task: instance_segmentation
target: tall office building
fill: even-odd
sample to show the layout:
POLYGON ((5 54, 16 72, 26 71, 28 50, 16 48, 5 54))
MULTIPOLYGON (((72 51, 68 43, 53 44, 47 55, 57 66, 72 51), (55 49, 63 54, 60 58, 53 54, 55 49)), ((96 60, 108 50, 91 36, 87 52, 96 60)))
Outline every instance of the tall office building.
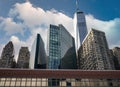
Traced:
POLYGON ((31 51, 30 55, 31 53, 30 57, 29 68, 32 69, 46 69, 46 55, 44 47, 44 43, 40 35, 41 34, 37 34, 37 36, 33 44, 31 50, 31 51))
POLYGON ((0 67, 3 68, 12 68, 13 66, 14 58, 13 60, 14 56, 14 47, 12 41, 10 41, 6 44, 8 45, 4 45, 6 46, 4 47, 1 55, 0 67))
POLYGON ((48 61, 48 68, 51 69, 73 69, 77 68, 76 57, 75 48, 74 39, 70 34, 65 28, 64 26, 60 24, 59 26, 51 25, 50 24, 50 28, 48 34, 49 37, 48 42, 48 56, 49 54, 48 61))
POLYGON ((111 67, 109 54, 109 50, 107 42, 105 35, 105 33, 97 30, 92 29, 86 37, 83 42, 79 50, 78 54, 79 68, 85 70, 108 70, 112 69, 111 67))
POLYGON ((113 61, 114 61, 114 65, 116 70, 120 70, 120 47, 113 47, 115 48, 111 49, 111 53, 113 61))
POLYGON ((109 57, 112 70, 113 70, 117 69, 115 67, 114 56, 112 50, 110 48, 109 53, 109 57))
POLYGON ((18 58, 17 63, 17 68, 29 68, 29 64, 30 54, 28 47, 21 47, 21 49, 20 49, 18 58))
POLYGON ((80 11, 78 7, 78 1, 76 0, 76 4, 77 8, 75 13, 74 16, 74 25, 75 35, 75 39, 76 51, 76 53, 82 43, 87 34, 88 31, 87 30, 86 22, 84 12, 80 11))
POLYGON ((112 50, 109 49, 109 55, 110 63, 112 70, 115 70, 115 65, 114 58, 112 50))

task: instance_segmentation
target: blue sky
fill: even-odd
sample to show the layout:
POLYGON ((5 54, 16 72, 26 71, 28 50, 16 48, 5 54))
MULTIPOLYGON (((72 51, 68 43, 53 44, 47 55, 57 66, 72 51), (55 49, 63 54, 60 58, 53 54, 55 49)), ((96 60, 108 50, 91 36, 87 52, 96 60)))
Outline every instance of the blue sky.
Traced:
MULTIPOLYGON (((118 19, 120 16, 120 9, 119 11, 120 5, 119 6, 120 1, 118 0, 113 0, 115 1, 111 0, 78 0, 79 2, 79 8, 87 14, 89 14, 89 13, 94 15, 96 19, 97 18, 103 20, 109 20, 113 19, 117 17, 118 19)), ((71 17, 73 17, 73 15, 75 11, 75 6, 76 8, 75 3, 77 1, 73 0, 29 0, 34 6, 42 8, 45 10, 49 10, 53 8, 57 10, 57 11, 61 11, 70 16, 71 17)), ((5 17, 8 16, 9 11, 13 6, 14 4, 19 3, 23 3, 27 0, 1 0, 0 3, 0 15, 5 17)))
MULTIPOLYGON (((76 1, 74 0, 29 0, 29 2, 26 2, 26 0, 0 0, 0 54, 2 50, 2 49, 6 43, 10 40, 12 40, 14 44, 15 48, 15 51, 16 59, 18 54, 20 46, 28 46, 30 50, 31 48, 31 46, 35 38, 36 34, 36 33, 40 33, 45 43, 45 47, 46 47, 47 35, 47 31, 49 28, 49 24, 55 24, 55 25, 59 24, 63 24, 72 35, 74 36, 73 21, 73 19, 76 7, 75 5, 76 1)), ((94 28, 105 32, 106 33, 107 41, 108 39, 109 48, 114 48, 112 47, 119 46, 120 48, 120 9, 119 11, 120 5, 119 6, 120 0, 78 0, 79 2, 79 8, 84 12, 86 16, 87 26, 88 30, 90 30, 90 28, 94 28)))

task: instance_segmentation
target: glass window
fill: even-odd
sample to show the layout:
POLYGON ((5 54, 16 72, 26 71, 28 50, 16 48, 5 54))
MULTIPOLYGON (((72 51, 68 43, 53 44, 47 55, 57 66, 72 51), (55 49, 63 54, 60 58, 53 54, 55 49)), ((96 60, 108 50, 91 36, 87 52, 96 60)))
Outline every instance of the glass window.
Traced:
POLYGON ((15 86, 16 80, 16 78, 11 78, 11 85, 9 86, 15 86))
POLYGON ((31 82, 27 81, 26 84, 26 86, 31 86, 31 82))
POLYGON ((1 81, 5 81, 7 79, 5 78, 1 78, 1 81))
POLYGON ((31 86, 31 78, 27 78, 26 85, 27 86, 31 86))
POLYGON ((32 86, 36 86, 36 82, 32 81, 31 87, 32 86))
POLYGON ((21 86, 25 86, 26 84, 26 78, 22 78, 21 85, 21 86))
POLYGON ((60 82, 60 86, 66 86, 66 80, 60 82))
POLYGON ((32 86, 36 86, 36 78, 32 78, 32 86))
POLYGON ((5 78, 1 78, 0 85, 0 86, 4 86, 5 82, 5 78))
POLYGON ((20 86, 21 84, 21 78, 17 78, 16 82, 16 86, 20 86))
POLYGON ((47 82, 48 83, 46 78, 42 78, 42 86, 47 86, 47 82))
POLYGON ((39 78, 37 78, 37 79, 36 83, 37 81, 36 86, 41 86, 42 85, 41 82, 42 80, 39 78))
POLYGON ((11 78, 6 78, 5 86, 10 86, 10 84, 11 78))

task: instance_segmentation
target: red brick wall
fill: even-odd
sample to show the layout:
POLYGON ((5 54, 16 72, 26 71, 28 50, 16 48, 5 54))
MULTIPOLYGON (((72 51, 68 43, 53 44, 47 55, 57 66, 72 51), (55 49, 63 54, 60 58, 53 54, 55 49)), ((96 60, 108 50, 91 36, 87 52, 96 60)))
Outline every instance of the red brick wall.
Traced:
POLYGON ((49 77, 56 78, 94 78, 92 79, 97 78, 102 78, 100 79, 105 78, 120 78, 120 70, 108 71, 92 71, 94 70, 90 71, 76 70, 33 70, 27 69, 29 70, 25 69, 0 69, 0 77, 22 77, 20 78, 24 77, 37 78, 35 77, 42 78, 51 78, 49 77))

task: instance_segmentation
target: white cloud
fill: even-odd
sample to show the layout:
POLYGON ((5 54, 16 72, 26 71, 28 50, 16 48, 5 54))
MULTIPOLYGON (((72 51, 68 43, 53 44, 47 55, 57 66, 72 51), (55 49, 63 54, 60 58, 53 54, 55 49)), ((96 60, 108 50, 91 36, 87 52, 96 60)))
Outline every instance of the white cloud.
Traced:
MULTIPOLYGON (((9 13, 10 18, 11 17, 14 17, 18 19, 18 20, 22 20, 24 25, 28 27, 30 32, 31 32, 31 36, 23 43, 26 43, 29 47, 31 49, 32 44, 38 32, 39 33, 40 33, 42 37, 45 44, 45 48, 46 48, 47 40, 47 30, 49 29, 49 25, 52 24, 56 25, 61 24, 62 24, 70 31, 72 35, 74 35, 73 31, 74 31, 73 27, 73 23, 72 18, 69 17, 64 14, 59 12, 54 9, 49 10, 45 11, 41 8, 33 7, 31 3, 29 2, 24 3, 20 4, 18 3, 13 6, 15 7, 11 9, 9 13)), ((21 45, 19 41, 18 40, 18 43, 15 43, 15 42, 13 43, 17 46, 14 48, 19 47, 20 49, 20 46, 21 45), (18 44, 19 43, 20 45, 18 47, 18 44)), ((18 51, 17 52, 18 54, 18 51)))
POLYGON ((3 21, 5 19, 2 17, 0 17, 0 21, 3 21))
MULTIPOLYGON (((21 47, 29 47, 29 52, 31 50, 32 45, 34 41, 38 32, 40 33, 41 36, 42 36, 43 40, 45 42, 45 44, 47 43, 47 37, 46 36, 47 35, 47 29, 44 30, 40 28, 37 29, 34 29, 31 31, 32 33, 31 36, 25 41, 20 40, 17 36, 12 36, 10 37, 10 41, 12 41, 14 45, 14 50, 15 50, 15 58, 17 60, 19 54, 19 51, 21 47)), ((46 46, 46 45, 45 46, 46 46)), ((45 48, 46 48, 46 47, 45 48)))
POLYGON ((114 43, 116 44, 111 44, 110 47, 111 49, 115 47, 120 47, 120 40, 119 40, 114 43))
MULTIPOLYGON (((49 29, 49 25, 52 24, 56 25, 61 24, 63 24, 70 33, 71 33, 73 37, 74 35, 73 22, 73 18, 70 17, 62 13, 55 10, 56 9, 46 10, 46 11, 39 7, 35 7, 29 2, 25 2, 27 3, 16 3, 13 8, 12 7, 9 13, 9 18, 4 18, 0 17, 0 27, 4 25, 4 31, 8 32, 6 33, 12 36, 10 38, 9 40, 12 40, 14 44, 15 48, 15 57, 17 60, 17 56, 19 52, 20 47, 23 46, 28 46, 30 50, 32 45, 32 44, 38 32, 39 33, 40 33, 42 37, 45 44, 47 44, 47 30, 49 29), (23 28, 26 28, 27 26, 28 30, 31 34, 26 40, 27 41, 23 41, 23 38, 16 36, 13 34, 19 33, 23 34, 25 33, 23 28), (16 19, 20 21, 18 22, 14 21, 13 19, 16 19)), ((104 31, 106 33, 110 48, 111 47, 116 46, 120 46, 120 39, 118 39, 120 36, 119 34, 110 35, 114 32, 119 31, 120 25, 120 19, 118 18, 113 20, 107 21, 103 21, 95 18, 91 15, 86 15, 87 25, 88 25, 88 29, 92 28, 90 27, 104 31), (114 43, 112 39, 114 39, 115 43, 114 43)), ((46 45, 44 46, 46 47, 46 45)))
POLYGON ((12 34, 19 33, 23 34, 23 25, 20 23, 18 23, 14 22, 12 18, 1 18, 2 23, 1 21, 0 26, 1 28, 0 29, 4 29, 2 30, 6 31, 6 35, 11 35, 12 34))
POLYGON ((12 41, 14 45, 15 57, 16 61, 17 60, 19 52, 19 50, 21 47, 22 46, 27 46, 29 45, 25 42, 21 40, 16 36, 11 36, 10 39, 10 41, 12 41))
POLYGON ((94 16, 89 14, 90 15, 86 15, 87 25, 89 31, 91 28, 97 29, 101 31, 104 31, 106 35, 109 46, 111 48, 116 47, 114 46, 119 46, 120 48, 120 37, 119 39, 120 35, 119 33, 120 31, 120 18, 116 18, 112 20, 106 21, 104 21, 94 18, 94 16))
POLYGON ((49 28, 50 23, 51 24, 56 24, 54 25, 61 24, 62 24, 68 29, 72 32, 73 32, 73 23, 72 18, 69 17, 64 14, 59 12, 54 9, 49 10, 45 11, 41 8, 37 7, 33 7, 31 3, 29 2, 25 2, 27 3, 19 4, 20 3, 15 4, 14 8, 10 10, 10 15, 13 16, 17 16, 16 18, 20 19, 18 20, 23 20, 25 25, 31 29, 35 29, 33 28, 38 27, 44 28, 40 26, 44 25, 45 28, 49 28))

